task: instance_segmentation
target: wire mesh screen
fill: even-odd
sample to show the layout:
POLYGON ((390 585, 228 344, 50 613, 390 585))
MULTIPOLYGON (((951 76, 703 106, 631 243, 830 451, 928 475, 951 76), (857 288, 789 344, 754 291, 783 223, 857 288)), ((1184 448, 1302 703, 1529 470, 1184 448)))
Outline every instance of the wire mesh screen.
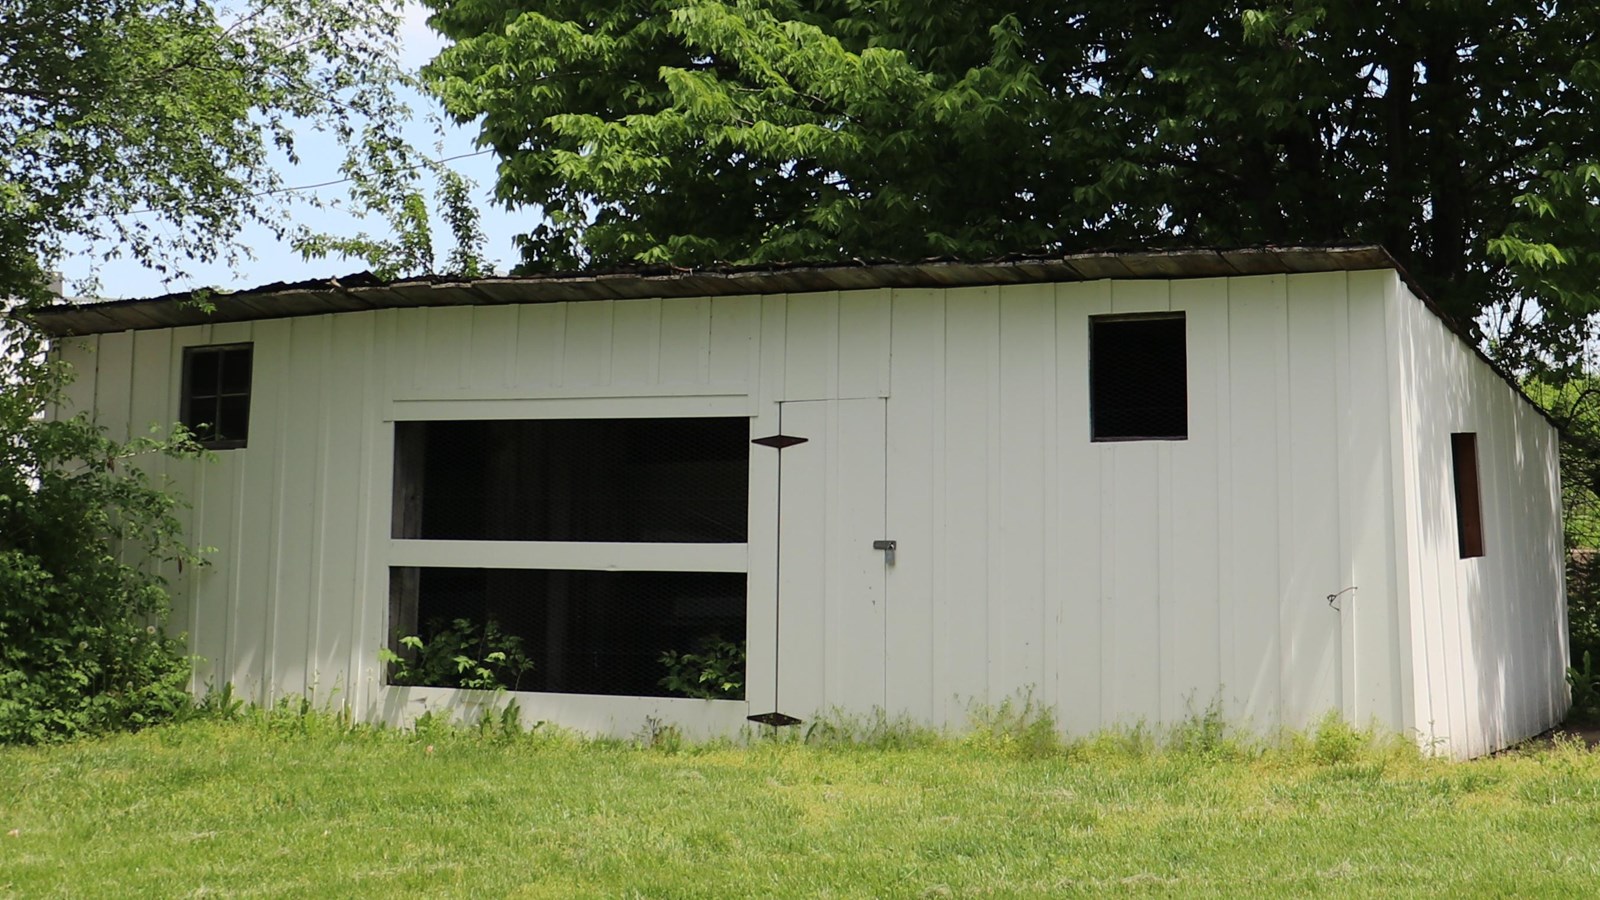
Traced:
POLYGON ((1092 434, 1094 440, 1177 439, 1187 438, 1187 369, 1184 319, 1181 314, 1127 318, 1091 318, 1090 377, 1092 434))
POLYGON ((533 541, 738 543, 746 540, 749 469, 748 418, 673 418, 649 419, 397 422, 394 538, 533 541))
MULTIPOLYGON (((742 700, 746 619, 746 575, 739 573, 622 572, 407 567, 391 569, 391 583, 397 593, 414 592, 414 606, 402 605, 397 630, 420 636, 424 650, 407 654, 412 671, 427 671, 420 657, 461 643, 461 622, 468 631, 466 657, 478 659, 515 637, 514 647, 532 664, 504 686, 522 690, 639 696, 708 696, 742 700), (486 643, 483 635, 490 622, 497 639, 486 643), (717 677, 701 679, 706 670, 716 670, 717 677), (702 692, 692 693, 684 686, 698 684, 702 692)), ((462 686, 449 664, 431 679, 433 686, 462 686)))

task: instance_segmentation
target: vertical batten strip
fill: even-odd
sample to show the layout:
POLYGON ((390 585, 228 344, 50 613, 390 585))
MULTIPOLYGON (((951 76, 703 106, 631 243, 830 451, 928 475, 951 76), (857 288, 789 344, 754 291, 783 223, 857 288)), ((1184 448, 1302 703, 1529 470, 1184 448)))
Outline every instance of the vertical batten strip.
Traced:
POLYGON ((1194 279, 1171 283, 1171 310, 1184 313, 1187 336, 1188 440, 1169 443, 1165 467, 1163 548, 1160 613, 1163 653, 1171 655, 1162 672, 1163 720, 1170 722, 1204 714, 1220 697, 1221 669, 1218 628, 1220 601, 1217 590, 1221 533, 1218 458, 1227 435, 1219 426, 1219 391, 1225 393, 1227 310, 1227 282, 1223 279, 1194 279))
POLYGON ((885 709, 890 716, 906 715, 917 721, 943 722, 939 673, 933 653, 939 598, 936 573, 939 555, 936 551, 937 519, 934 505, 940 484, 935 472, 944 448, 937 427, 944 320, 943 293, 922 289, 896 289, 891 294, 891 362, 886 443, 886 538, 898 540, 898 563, 886 576, 885 709))
POLYGON ((1106 710, 1104 676, 1102 553, 1107 544, 1104 538, 1101 497, 1103 453, 1091 443, 1088 364, 1088 316, 1110 311, 1110 281, 1101 281, 1055 285, 1056 428, 1054 465, 1059 474, 1056 505, 1060 544, 1050 549, 1064 557, 1059 567, 1065 579, 1056 585, 1055 643, 1060 660, 1057 676, 1057 696, 1072 699, 1059 709, 1066 732, 1083 735, 1099 728, 1106 710))
POLYGON ((990 536, 990 460, 992 392, 989 382, 996 374, 992 346, 997 343, 998 314, 993 290, 966 287, 946 293, 945 370, 942 376, 948 405, 943 438, 946 449, 947 476, 942 487, 946 512, 940 546, 948 625, 937 651, 946 662, 952 715, 959 723, 965 715, 962 703, 990 703, 991 699, 989 675, 991 582, 989 569, 996 558, 990 536), (973 427, 980 421, 986 428, 973 427))
MULTIPOLYGON (((1359 425, 1370 413, 1369 407, 1356 401, 1353 386, 1351 340, 1352 320, 1350 280, 1346 272, 1339 279, 1340 298, 1334 322, 1334 409, 1337 444, 1336 494, 1337 500, 1337 543, 1341 588, 1354 588, 1346 597, 1360 593, 1364 572, 1357 558, 1358 550, 1354 536, 1355 505, 1364 495, 1355 477, 1356 435, 1365 431, 1359 425)), ((1356 619, 1367 611, 1352 597, 1348 602, 1340 601, 1337 638, 1338 710, 1345 722, 1360 725, 1362 717, 1357 698, 1357 656, 1355 647, 1356 619)), ((1381 597, 1380 593, 1369 590, 1370 594, 1381 597)))
POLYGON ((394 381, 380 375, 388 371, 399 317, 407 312, 386 310, 374 314, 365 333, 365 355, 360 365, 363 414, 357 424, 361 465, 357 501, 360 536, 356 542, 355 599, 350 608, 351 639, 348 677, 355 709, 368 710, 371 717, 380 716, 378 704, 386 678, 376 654, 385 634, 390 580, 384 557, 390 537, 393 451, 393 423, 384 422, 378 413, 392 397, 394 381))
POLYGON ((1410 430, 1408 379, 1413 371, 1406 324, 1400 304, 1402 299, 1399 278, 1392 274, 1381 283, 1385 323, 1383 333, 1387 348, 1390 420, 1390 495, 1393 505, 1395 561, 1397 575, 1396 632, 1402 653, 1400 670, 1405 730, 1410 731, 1426 744, 1431 743, 1433 716, 1428 689, 1430 675, 1426 650, 1426 619, 1421 604, 1416 544, 1417 528, 1413 511, 1415 484, 1410 465, 1415 449, 1410 430))
MULTIPOLYGON (((766 708, 778 693, 778 663, 777 556, 779 552, 778 503, 780 453, 753 443, 749 449, 750 488, 747 527, 749 554, 746 611, 747 654, 746 673, 747 714, 777 711, 766 708)), ((750 438, 780 434, 785 354, 785 297, 775 295, 749 300, 751 333, 754 337, 753 360, 750 374, 754 402, 750 438)), ((713 345, 718 321, 718 301, 712 303, 705 325, 712 337, 706 346, 713 345)), ((779 703, 788 702, 778 695, 779 703)))
POLYGON ((1043 285, 1000 287, 1000 335, 997 379, 1000 442, 996 458, 998 473, 995 484, 999 505, 995 529, 1000 547, 997 600, 997 636, 1003 649, 997 674, 1000 693, 1007 696, 1030 691, 1038 702, 1050 703, 1052 691, 1045 691, 1044 627, 1046 548, 1046 476, 1053 435, 1046 436, 1048 389, 1053 388, 1054 308, 1053 291, 1043 285))
MULTIPOLYGON (((1041 564, 1041 580, 1037 625, 1042 663, 1039 675, 1043 701, 1053 710, 1059 710, 1066 699, 1059 689, 1059 595, 1063 581, 1060 547, 1061 540, 1059 507, 1061 473, 1057 463, 1060 436, 1058 422, 1060 377, 1057 339, 1059 306, 1054 285, 1041 287, 1037 345, 1042 355, 1040 383, 1041 392, 1039 437, 1041 445, 1038 463, 1042 475, 1039 490, 1042 545, 1039 549, 1041 564)), ((1058 728, 1065 724, 1058 719, 1058 728)))
POLYGON ((1287 674, 1295 669, 1298 661, 1293 658, 1293 623, 1290 611, 1294 549, 1294 501, 1296 490, 1294 475, 1294 409, 1293 405, 1294 375, 1290 363, 1294 351, 1290 320, 1288 277, 1272 275, 1266 282, 1272 286, 1273 298, 1271 329, 1266 339, 1272 355, 1274 398, 1276 501, 1276 538, 1273 556, 1277 629, 1275 662, 1276 712, 1272 724, 1279 727, 1292 723, 1286 713, 1291 693, 1287 674))
POLYGON ((983 527, 981 534, 985 548, 983 622, 987 649, 984 699, 995 704, 1003 702, 1015 689, 1006 681, 1006 661, 1013 649, 1006 644, 1005 618, 1010 599, 1005 597, 1005 541, 1003 513, 1003 406, 1002 367, 1003 311, 999 288, 983 288, 983 359, 982 380, 984 395, 980 413, 984 422, 982 455, 983 527))
POLYGON ((329 557, 327 545, 333 539, 327 526, 330 509, 330 446, 341 422, 333 418, 334 401, 348 389, 345 380, 334 378, 333 337, 339 322, 336 316, 324 316, 316 353, 317 361, 314 369, 318 381, 316 413, 318 439, 315 450, 315 472, 311 493, 311 554, 309 575, 311 604, 306 617, 307 672, 306 677, 308 696, 326 688, 321 678, 335 674, 324 671, 322 663, 326 659, 322 623, 323 610, 332 605, 327 589, 326 569, 329 557))
POLYGON ((930 407, 931 417, 925 436, 930 446, 930 480, 926 485, 931 513, 924 552, 929 558, 928 570, 934 578, 930 591, 928 633, 931 639, 927 651, 933 672, 928 689, 928 699, 937 723, 948 726, 959 722, 962 713, 957 693, 945 668, 937 664, 940 648, 948 645, 953 598, 946 576, 943 540, 949 521, 946 492, 942 489, 949 476, 947 431, 948 411, 947 383, 944 376, 949 335, 949 314, 948 293, 940 290, 928 301, 935 319, 928 338, 930 407))

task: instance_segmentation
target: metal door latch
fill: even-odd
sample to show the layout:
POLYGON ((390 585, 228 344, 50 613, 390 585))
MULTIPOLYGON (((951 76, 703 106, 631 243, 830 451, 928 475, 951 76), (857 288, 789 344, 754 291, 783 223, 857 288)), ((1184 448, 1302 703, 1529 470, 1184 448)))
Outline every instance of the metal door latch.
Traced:
POLYGON ((893 540, 875 540, 872 545, 873 549, 884 551, 885 555, 884 560, 886 565, 893 566, 895 561, 897 542, 893 540))

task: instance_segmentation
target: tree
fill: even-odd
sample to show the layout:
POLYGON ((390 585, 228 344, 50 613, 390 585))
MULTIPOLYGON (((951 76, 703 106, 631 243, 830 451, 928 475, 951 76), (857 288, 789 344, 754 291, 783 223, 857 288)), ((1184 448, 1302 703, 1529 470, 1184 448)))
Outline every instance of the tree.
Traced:
POLYGON ((458 121, 482 120, 480 141, 500 153, 499 200, 542 209, 546 221, 520 238, 523 270, 638 263, 770 262, 867 257, 975 256, 1127 245, 1382 242, 1446 309, 1465 322, 1484 316, 1503 360, 1570 354, 1588 314, 1599 308, 1600 134, 1592 127, 1600 81, 1600 7, 1564 0, 1364 4, 1132 0, 1017 1, 1006 4, 840 0, 430 0, 432 26, 453 41, 423 74, 458 121))
MULTIPOLYGON (((175 512, 182 502, 139 468, 153 454, 191 456, 199 452, 181 428, 128 441, 114 440, 86 418, 52 418, 71 373, 47 354, 47 342, 29 326, 29 311, 48 300, 43 278, 72 239, 88 242, 177 278, 190 260, 239 259, 241 225, 256 220, 298 237, 306 251, 355 253, 394 270, 432 268, 432 244, 413 182, 427 162, 396 136, 406 112, 395 89, 405 81, 396 63, 399 5, 391 0, 243 0, 217 7, 201 0, 20 0, 0 7, 0 295, 0 357, 0 740, 34 741, 146 724, 182 708, 189 673, 181 645, 162 630, 169 598, 163 572, 200 562, 184 545, 175 512), (296 157, 297 135, 308 129, 329 131, 350 151, 345 166, 357 203, 404 226, 396 240, 319 238, 285 219, 281 179, 271 163, 274 150, 296 157)), ((473 266, 471 211, 450 222, 470 242, 455 262, 473 266)), ((466 197, 461 181, 446 180, 446 191, 466 197)))

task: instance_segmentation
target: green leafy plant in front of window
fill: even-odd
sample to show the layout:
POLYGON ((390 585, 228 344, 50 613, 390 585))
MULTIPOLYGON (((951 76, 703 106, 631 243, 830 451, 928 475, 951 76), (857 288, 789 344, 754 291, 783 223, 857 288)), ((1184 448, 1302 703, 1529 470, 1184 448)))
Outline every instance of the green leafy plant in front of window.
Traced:
POLYGON ((405 635, 398 638, 402 653, 390 648, 380 648, 380 660, 389 666, 389 683, 395 685, 451 687, 485 690, 518 690, 522 679, 535 665, 524 650, 522 637, 505 633, 494 619, 489 619, 481 626, 468 618, 431 622, 425 636, 405 635))
POLYGON ((1568 666, 1566 679, 1571 691, 1572 704, 1568 716, 1568 722, 1586 724, 1600 721, 1600 675, 1594 671, 1591 651, 1585 651, 1582 655, 1582 667, 1568 666))
POLYGON ((727 641, 718 636, 711 636, 701 641, 696 652, 684 653, 668 650, 658 659, 668 673, 658 684, 675 694, 698 699, 743 699, 746 661, 746 644, 727 641))

